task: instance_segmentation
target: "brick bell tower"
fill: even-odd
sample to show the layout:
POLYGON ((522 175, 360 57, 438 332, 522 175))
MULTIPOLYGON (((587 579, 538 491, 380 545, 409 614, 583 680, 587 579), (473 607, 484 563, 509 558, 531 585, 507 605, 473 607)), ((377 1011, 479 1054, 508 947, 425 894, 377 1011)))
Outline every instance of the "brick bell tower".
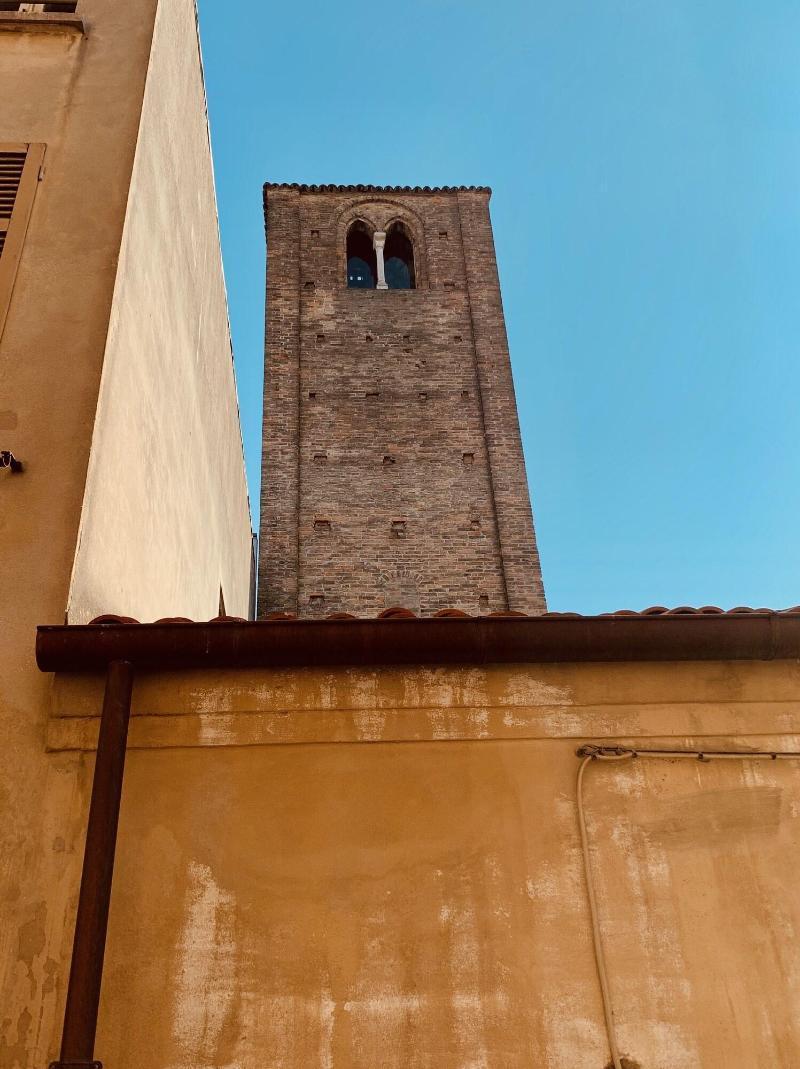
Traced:
POLYGON ((259 614, 282 611, 313 617, 341 611, 369 617, 398 604, 426 616, 451 606, 475 615, 510 609, 537 615, 546 608, 527 485, 488 206, 491 190, 481 187, 430 188, 266 184, 264 198, 268 248, 259 614))

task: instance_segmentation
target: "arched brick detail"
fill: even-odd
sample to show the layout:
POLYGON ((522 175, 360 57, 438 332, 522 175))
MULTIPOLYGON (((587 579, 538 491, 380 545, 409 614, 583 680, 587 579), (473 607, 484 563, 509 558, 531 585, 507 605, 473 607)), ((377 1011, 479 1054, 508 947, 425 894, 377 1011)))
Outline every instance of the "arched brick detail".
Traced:
POLYGON ((417 289, 428 288, 428 281, 426 237, 424 221, 416 211, 390 197, 378 197, 374 196, 357 198, 340 206, 335 214, 335 236, 337 255, 337 275, 345 286, 346 274, 346 236, 350 226, 358 219, 362 219, 377 231, 385 231, 392 222, 401 222, 406 226, 414 248, 414 261, 417 289))

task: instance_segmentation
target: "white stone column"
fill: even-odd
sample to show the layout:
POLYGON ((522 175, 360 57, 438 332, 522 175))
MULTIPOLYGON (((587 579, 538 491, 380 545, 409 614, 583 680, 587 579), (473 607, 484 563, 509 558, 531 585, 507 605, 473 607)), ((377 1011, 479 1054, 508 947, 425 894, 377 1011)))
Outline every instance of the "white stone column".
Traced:
POLYGON ((376 288, 383 290, 389 289, 385 279, 384 256, 384 247, 386 239, 386 233, 381 231, 376 231, 373 239, 373 243, 376 255, 378 280, 376 288))

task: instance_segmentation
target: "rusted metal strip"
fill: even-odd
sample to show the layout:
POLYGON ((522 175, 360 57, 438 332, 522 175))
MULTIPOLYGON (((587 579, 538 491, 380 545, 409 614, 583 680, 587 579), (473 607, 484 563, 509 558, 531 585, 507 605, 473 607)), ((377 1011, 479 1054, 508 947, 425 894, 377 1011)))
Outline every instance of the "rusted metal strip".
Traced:
POLYGON ((109 665, 101 720, 92 791, 63 1030, 60 1061, 51 1064, 50 1069, 102 1069, 101 1064, 93 1058, 112 882, 133 683, 133 665, 128 661, 114 660, 109 665))
POLYGON ((314 620, 282 620, 257 622, 121 624, 39 627, 37 639, 37 663, 43 671, 96 671, 121 658, 149 670, 340 665, 460 664, 633 661, 758 660, 800 657, 800 613, 758 612, 740 614, 572 617, 513 617, 314 620))

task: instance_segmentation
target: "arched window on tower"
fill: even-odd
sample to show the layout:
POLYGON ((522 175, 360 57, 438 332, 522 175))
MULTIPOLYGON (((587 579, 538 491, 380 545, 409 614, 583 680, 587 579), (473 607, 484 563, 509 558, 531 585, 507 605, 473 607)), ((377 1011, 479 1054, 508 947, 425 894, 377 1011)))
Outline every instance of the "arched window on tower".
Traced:
POLYGON ((385 277, 389 289, 415 289, 415 275, 413 243, 405 226, 402 222, 394 222, 387 230, 384 252, 385 264, 385 277))
POLYGON ((356 220, 350 227, 347 234, 346 252, 347 260, 347 288, 368 288, 372 289, 376 288, 377 268, 376 255, 370 230, 362 220, 356 220))

